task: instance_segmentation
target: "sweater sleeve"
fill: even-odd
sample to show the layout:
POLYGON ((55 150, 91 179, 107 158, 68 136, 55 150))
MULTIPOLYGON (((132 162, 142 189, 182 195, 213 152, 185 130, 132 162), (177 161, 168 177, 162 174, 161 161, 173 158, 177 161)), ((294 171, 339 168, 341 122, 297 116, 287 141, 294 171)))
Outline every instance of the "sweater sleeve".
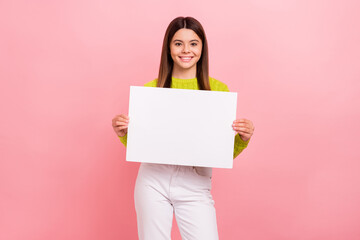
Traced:
MULTIPOLYGON (((156 87, 157 79, 155 79, 151 81, 143 85, 146 87, 156 87)), ((123 143, 126 148, 127 144, 127 134, 126 134, 122 137, 119 136, 119 138, 121 142, 122 143, 123 143)))
POLYGON ((122 137, 119 136, 121 143, 123 143, 126 148, 127 145, 127 133, 122 137))
MULTIPOLYGON (((247 146, 250 140, 246 141, 243 141, 238 133, 235 135, 234 144, 234 149, 233 158, 235 159, 247 146)), ((213 91, 224 91, 229 92, 227 85, 213 78, 210 78, 210 82, 211 88, 213 91)))

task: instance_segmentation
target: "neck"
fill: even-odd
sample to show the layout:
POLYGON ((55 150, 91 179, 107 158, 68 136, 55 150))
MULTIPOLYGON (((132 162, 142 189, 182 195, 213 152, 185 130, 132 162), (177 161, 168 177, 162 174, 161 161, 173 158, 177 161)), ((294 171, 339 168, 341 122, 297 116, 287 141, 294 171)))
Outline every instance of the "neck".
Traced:
POLYGON ((184 69, 177 67, 179 66, 174 65, 172 73, 172 77, 182 79, 192 79, 197 77, 196 74, 196 63, 193 68, 188 69, 184 69))

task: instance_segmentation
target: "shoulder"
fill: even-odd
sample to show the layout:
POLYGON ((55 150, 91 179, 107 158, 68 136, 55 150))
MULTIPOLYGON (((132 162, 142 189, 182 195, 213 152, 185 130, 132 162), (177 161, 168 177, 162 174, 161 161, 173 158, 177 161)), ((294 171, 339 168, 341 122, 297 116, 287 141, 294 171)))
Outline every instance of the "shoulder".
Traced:
POLYGON ((145 87, 156 87, 157 83, 157 78, 153 80, 144 84, 145 87))
POLYGON ((209 80, 210 86, 212 91, 227 91, 227 92, 229 91, 228 86, 224 83, 214 78, 210 77, 209 76, 209 80))

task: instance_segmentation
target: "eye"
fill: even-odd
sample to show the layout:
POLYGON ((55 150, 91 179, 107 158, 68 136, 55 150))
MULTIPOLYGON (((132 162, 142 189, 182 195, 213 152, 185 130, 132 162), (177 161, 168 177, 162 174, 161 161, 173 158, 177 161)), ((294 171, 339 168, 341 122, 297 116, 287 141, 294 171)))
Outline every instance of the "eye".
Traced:
POLYGON ((190 45, 194 46, 197 46, 197 43, 193 43, 190 45))
POLYGON ((178 42, 174 44, 176 45, 174 46, 180 46, 182 44, 178 42))

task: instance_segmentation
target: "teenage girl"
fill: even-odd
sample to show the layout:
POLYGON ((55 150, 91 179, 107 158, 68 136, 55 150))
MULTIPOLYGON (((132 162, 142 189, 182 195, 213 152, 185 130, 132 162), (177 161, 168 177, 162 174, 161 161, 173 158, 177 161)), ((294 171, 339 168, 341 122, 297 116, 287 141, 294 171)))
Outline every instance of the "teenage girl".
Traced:
MULTIPOLYGON (((211 193, 211 184, 212 168, 174 165, 161 164, 141 163, 136 181, 134 194, 137 217, 138 235, 140 240, 169 240, 171 236, 171 231, 173 215, 175 216, 183 240, 214 240, 218 238, 215 208, 211 193)), ((209 76, 208 71, 208 47, 205 33, 201 24, 195 19, 191 17, 178 17, 171 22, 166 31, 163 43, 159 73, 158 78, 145 84, 145 86, 155 87, 221 91, 229 91, 227 85, 209 76)), ((248 119, 236 119, 232 125, 235 132, 234 158, 238 156, 242 150, 246 148, 254 130, 254 124, 248 119)), ((122 142, 126 147, 127 139, 127 130, 130 118, 126 115, 122 114, 114 117, 111 124, 122 142)))

